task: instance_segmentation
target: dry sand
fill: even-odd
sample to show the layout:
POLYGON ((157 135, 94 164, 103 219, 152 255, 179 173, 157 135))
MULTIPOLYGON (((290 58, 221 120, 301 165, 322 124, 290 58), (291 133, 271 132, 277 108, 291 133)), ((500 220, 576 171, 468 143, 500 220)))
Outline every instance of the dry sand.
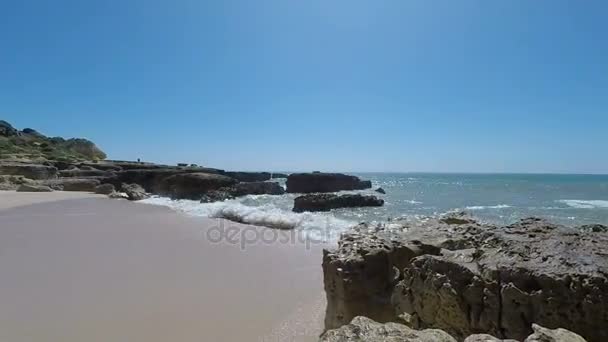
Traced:
MULTIPOLYGON (((211 227, 218 227, 218 220, 188 217, 161 207, 103 198, 77 193, 20 194, 5 192, 0 196, 0 229, 0 341, 23 342, 73 342, 236 341, 315 341, 321 331, 325 305, 321 271, 322 246, 314 245, 307 248, 302 244, 290 242, 260 243, 244 247, 224 241, 219 243, 210 242, 206 234, 211 227)), ((224 227, 235 227, 251 236, 262 229, 226 222, 224 227)))

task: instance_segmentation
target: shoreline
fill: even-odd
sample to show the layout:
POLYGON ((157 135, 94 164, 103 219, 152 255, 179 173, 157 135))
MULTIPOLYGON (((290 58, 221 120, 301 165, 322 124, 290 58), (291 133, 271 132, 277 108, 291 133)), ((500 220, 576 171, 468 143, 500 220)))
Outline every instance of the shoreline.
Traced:
MULTIPOLYGON (((0 199, 0 250, 4 256, 0 260, 0 271, 5 279, 0 296, 0 339, 19 342, 29 340, 60 341, 157 341, 244 340, 281 341, 294 336, 296 341, 316 341, 322 331, 325 306, 321 262, 323 245, 305 245, 298 241, 281 240, 250 243, 244 247, 223 240, 216 243, 209 241, 205 234, 210 228, 220 226, 220 220, 188 216, 163 207, 102 198, 95 194, 54 192, 41 194, 2 192, 0 199)), ((262 228, 225 221, 224 226, 238 233, 258 231, 262 228)))

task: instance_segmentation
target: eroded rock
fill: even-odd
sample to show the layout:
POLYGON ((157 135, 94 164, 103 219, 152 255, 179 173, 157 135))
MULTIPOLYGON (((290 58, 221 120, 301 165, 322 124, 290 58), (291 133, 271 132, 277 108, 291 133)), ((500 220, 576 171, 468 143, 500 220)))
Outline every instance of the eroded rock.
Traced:
POLYGON ((160 187, 158 192, 163 195, 176 199, 189 199, 200 200, 204 194, 210 191, 231 186, 237 183, 236 180, 226 176, 216 174, 200 173, 185 173, 171 176, 166 178, 161 181, 160 187))
POLYGON ((316 211, 330 211, 331 209, 355 207, 359 207, 382 206, 385 201, 374 196, 368 195, 354 194, 334 195, 336 194, 308 194, 295 198, 293 212, 316 211))
POLYGON ((350 323, 339 328, 325 332, 320 338, 320 342, 375 342, 379 341, 390 342, 456 342, 456 340, 448 334, 440 330, 433 329, 429 329, 418 331, 410 328, 403 324, 391 323, 382 324, 365 317, 360 316, 354 318, 350 323))
POLYGON ((368 181, 361 181, 358 177, 339 173, 328 173, 314 172, 312 173, 298 173, 290 174, 287 178, 287 192, 292 193, 303 193, 326 192, 335 192, 345 190, 356 190, 370 188, 372 183, 368 181))
POLYGON ((150 196, 146 193, 145 189, 138 184, 126 184, 126 183, 121 185, 121 188, 123 192, 127 195, 127 199, 134 201, 141 200, 148 198, 150 196))
POLYGON ((607 279, 608 233, 586 229, 562 227, 539 219, 526 219, 512 225, 501 227, 479 223, 463 214, 417 222, 394 222, 376 226, 361 225, 353 232, 343 236, 337 249, 324 252, 323 267, 327 299, 326 330, 346 324, 355 316, 364 315, 381 322, 401 320, 416 329, 441 328, 459 340, 474 333, 483 332, 500 338, 525 339, 531 332, 532 323, 568 329, 593 342, 608 341, 608 332, 604 327, 608 319, 608 283, 607 279))
POLYGON ((53 191, 50 187, 42 185, 30 184, 22 184, 15 190, 18 192, 51 192, 53 191))

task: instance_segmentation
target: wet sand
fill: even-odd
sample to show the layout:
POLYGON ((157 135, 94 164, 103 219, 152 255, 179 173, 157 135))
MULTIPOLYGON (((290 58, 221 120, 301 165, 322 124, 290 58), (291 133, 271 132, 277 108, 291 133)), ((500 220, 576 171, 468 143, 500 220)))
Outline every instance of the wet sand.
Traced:
POLYGON ((321 271, 322 245, 313 245, 308 247, 291 239, 287 242, 260 242, 242 247, 235 239, 245 232, 251 237, 264 229, 224 221, 224 233, 229 226, 236 230, 232 241, 211 242, 208 233, 210 228, 216 228, 210 238, 217 241, 219 220, 188 217, 165 208, 119 200, 74 195, 68 193, 34 194, 28 199, 15 200, 16 193, 0 192, 0 320, 0 341, 24 342, 139 341, 315 341, 321 331, 325 305, 321 271), (64 196, 79 196, 86 198, 68 199, 64 196))

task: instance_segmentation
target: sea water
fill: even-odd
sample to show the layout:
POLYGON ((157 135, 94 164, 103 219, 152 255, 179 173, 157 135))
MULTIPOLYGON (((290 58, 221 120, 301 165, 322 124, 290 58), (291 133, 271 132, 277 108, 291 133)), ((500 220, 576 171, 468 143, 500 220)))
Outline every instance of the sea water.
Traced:
MULTIPOLYGON (((167 206, 190 215, 210 217, 237 217, 240 221, 251 224, 276 228, 295 229, 318 233, 323 230, 325 236, 334 236, 361 222, 383 222, 397 218, 420 219, 453 211, 467 211, 482 220, 490 223, 505 224, 514 222, 521 218, 532 216, 542 217, 561 224, 574 225, 597 223, 608 225, 608 175, 522 174, 450 174, 428 173, 361 173, 355 175, 372 181, 372 189, 357 191, 346 191, 341 193, 361 193, 379 196, 386 201, 383 207, 347 208, 315 213, 292 213, 294 199, 299 194, 287 194, 279 196, 265 195, 251 195, 228 201, 212 203, 184 200, 174 200, 158 197, 143 200, 147 203, 167 206), (384 188, 386 195, 373 191, 379 187, 384 188)), ((276 179, 281 185, 285 186, 285 179, 276 179)))

